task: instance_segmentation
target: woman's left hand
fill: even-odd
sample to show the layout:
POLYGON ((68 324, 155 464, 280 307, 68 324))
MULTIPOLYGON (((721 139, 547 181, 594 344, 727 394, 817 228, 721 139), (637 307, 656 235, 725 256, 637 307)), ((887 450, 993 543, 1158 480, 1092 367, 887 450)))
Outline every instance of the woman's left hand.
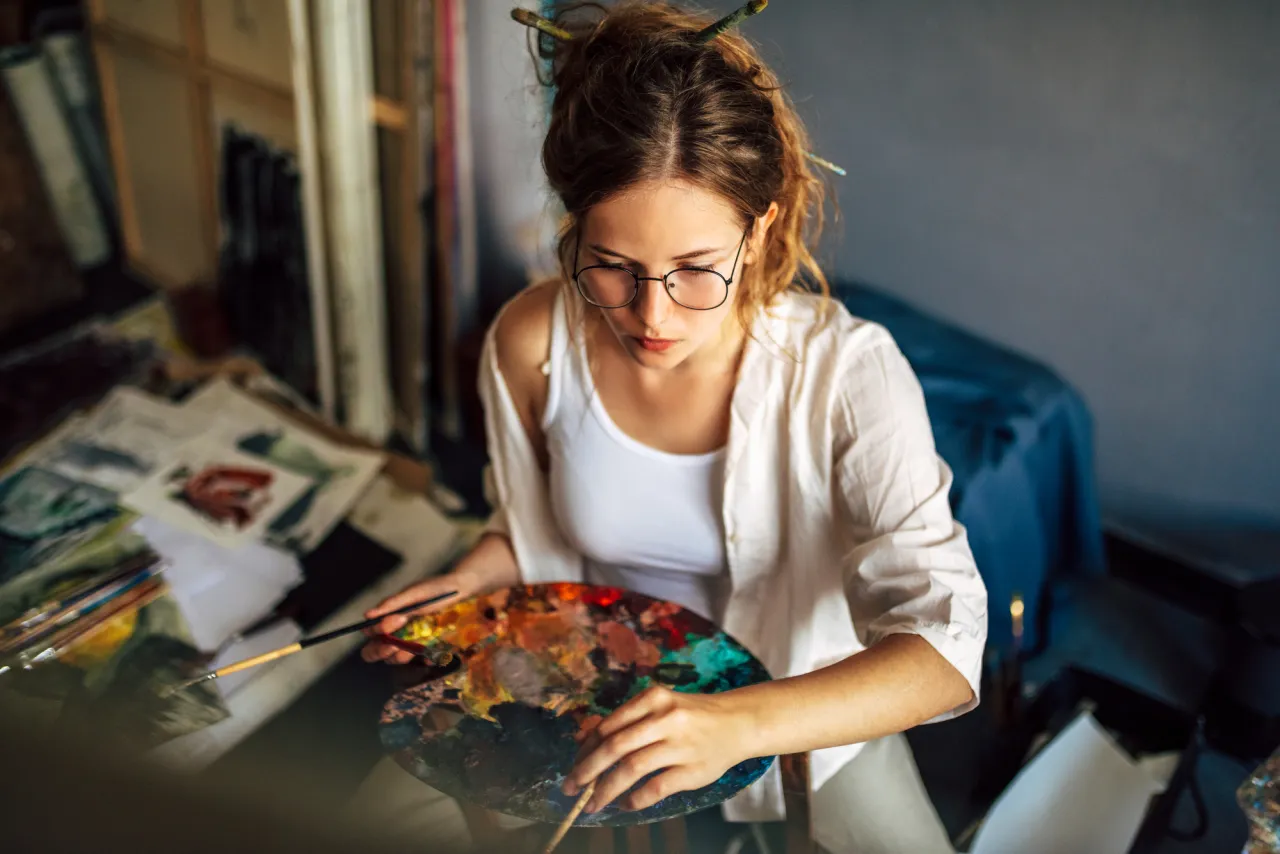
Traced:
POLYGON ((713 783, 731 767, 753 755, 749 743, 752 730, 747 714, 735 701, 734 692, 706 695, 681 693, 654 686, 622 705, 587 735, 577 761, 562 790, 573 797, 598 777, 596 790, 585 810, 595 813, 617 799, 650 774, 661 771, 619 804, 626 810, 642 810, 675 793, 696 789, 713 783))

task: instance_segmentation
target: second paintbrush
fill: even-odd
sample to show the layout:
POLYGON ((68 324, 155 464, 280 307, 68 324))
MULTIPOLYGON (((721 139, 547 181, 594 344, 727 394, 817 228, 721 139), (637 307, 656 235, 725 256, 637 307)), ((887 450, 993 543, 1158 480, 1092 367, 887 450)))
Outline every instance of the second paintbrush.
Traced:
POLYGON ((164 697, 196 685, 235 673, 288 656, 307 648, 372 627, 389 616, 406 613, 435 604, 457 594, 453 591, 399 608, 377 617, 368 619, 293 643, 248 659, 225 666, 167 688, 161 693, 164 697))

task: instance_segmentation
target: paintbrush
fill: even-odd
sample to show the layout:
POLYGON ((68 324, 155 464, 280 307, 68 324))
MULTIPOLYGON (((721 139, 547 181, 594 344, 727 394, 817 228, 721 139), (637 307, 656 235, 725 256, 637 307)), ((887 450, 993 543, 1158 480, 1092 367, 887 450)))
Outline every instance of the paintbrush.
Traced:
POLYGON ((847 176, 847 170, 826 159, 822 158, 811 152, 806 152, 805 156, 812 162, 819 166, 840 176, 847 176))
POLYGON ((305 649, 375 626, 387 617, 408 612, 434 604, 455 595, 457 591, 451 591, 446 593, 396 609, 380 616, 368 619, 318 635, 304 639, 280 648, 214 670, 172 686, 167 687, 160 693, 163 698, 201 683, 235 673, 288 656, 305 649))
POLYGON ((6 638, 0 636, 0 654, 22 650, 111 604, 115 599, 144 584, 162 571, 162 567, 154 565, 140 570, 131 570, 132 574, 112 581, 58 610, 48 609, 44 616, 23 631, 6 638))
POLYGON ((521 8, 515 8, 510 12, 513 19, 527 27, 533 28, 552 37, 562 41, 569 41, 573 39, 572 34, 543 17, 529 10, 521 8))
MULTIPOLYGON (((695 39, 704 44, 708 43, 741 24, 748 18, 763 12, 768 5, 768 0, 750 0, 741 7, 698 32, 695 39)), ((813 163, 840 176, 847 176, 847 171, 836 164, 811 152, 806 152, 805 156, 813 163)))
POLYGON ((738 9, 705 28, 697 34, 697 39, 701 42, 705 43, 713 40, 725 32, 739 25, 747 18, 763 11, 768 4, 768 0, 751 0, 738 9))
MULTIPOLYGON (((84 641, 102 631, 112 619, 130 611, 136 611, 154 601, 168 589, 160 578, 151 577, 137 586, 119 595, 110 603, 94 611, 91 615, 56 632, 49 639, 40 641, 44 648, 38 645, 17 654, 16 660, 23 669, 31 669, 35 666, 56 659, 76 644, 84 641)), ((7 667, 0 672, 8 671, 7 667)))
MULTIPOLYGON (((768 6, 768 0, 750 0, 741 7, 698 32, 695 37, 699 42, 707 44, 737 26, 750 17, 760 13, 768 6)), ((547 19, 527 9, 516 8, 511 11, 512 18, 526 27, 530 27, 561 41, 571 41, 574 37, 570 32, 556 25, 547 19)), ((844 168, 811 152, 806 152, 805 156, 813 163, 840 176, 846 176, 847 172, 844 168)))
POLYGON ((563 839, 585 807, 596 789, 596 781, 592 780, 584 789, 570 811, 560 824, 555 833, 544 848, 541 854, 551 854, 563 839))
POLYGON ((11 639, 27 632, 48 620, 58 618, 67 610, 79 606, 106 588, 155 565, 159 559, 154 553, 147 552, 124 561, 106 574, 88 580, 23 614, 4 627, 0 627, 0 643, 9 643, 11 639))

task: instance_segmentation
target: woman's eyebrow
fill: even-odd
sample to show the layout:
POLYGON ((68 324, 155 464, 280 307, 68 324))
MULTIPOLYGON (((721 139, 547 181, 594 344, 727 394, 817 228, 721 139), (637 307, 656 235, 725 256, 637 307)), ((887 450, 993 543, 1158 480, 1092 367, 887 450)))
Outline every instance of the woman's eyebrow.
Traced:
MULTIPOLYGON (((711 255, 715 253, 727 253, 728 248, 723 247, 719 248, 704 248, 688 252, 675 256, 671 260, 679 262, 711 255)), ((640 264, 636 260, 597 244, 591 244, 587 247, 598 255, 611 257, 630 264, 640 264)))
POLYGON ((598 244, 591 244, 587 247, 597 255, 606 256, 610 256, 624 262, 635 264, 635 260, 607 248, 598 244))

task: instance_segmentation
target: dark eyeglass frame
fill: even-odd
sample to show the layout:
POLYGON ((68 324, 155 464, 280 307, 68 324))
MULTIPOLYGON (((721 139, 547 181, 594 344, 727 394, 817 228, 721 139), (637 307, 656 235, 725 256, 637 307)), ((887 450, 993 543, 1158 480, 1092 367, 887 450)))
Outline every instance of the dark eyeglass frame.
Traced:
MULTIPOLYGON (((585 301, 596 307, 608 309, 624 308, 634 302, 639 293, 641 281, 657 281, 662 282, 664 292, 680 307, 696 311, 709 311, 720 307, 727 301, 730 287, 733 283, 743 248, 752 228, 749 224, 744 231, 728 277, 716 270, 709 267, 694 266, 680 267, 665 274, 661 277, 643 277, 624 265, 618 264, 596 264, 576 269, 573 276, 576 288, 585 301), (674 295, 668 282, 668 277, 681 272, 689 271, 709 273, 716 275, 725 283, 724 297, 712 307, 694 307, 685 305, 674 295), (582 283, 582 274, 594 269, 604 269, 627 272, 634 278, 632 297, 619 305, 604 305, 594 301, 589 295, 582 283)), ((574 260, 576 268, 580 251, 581 229, 579 229, 575 242, 574 260)))

